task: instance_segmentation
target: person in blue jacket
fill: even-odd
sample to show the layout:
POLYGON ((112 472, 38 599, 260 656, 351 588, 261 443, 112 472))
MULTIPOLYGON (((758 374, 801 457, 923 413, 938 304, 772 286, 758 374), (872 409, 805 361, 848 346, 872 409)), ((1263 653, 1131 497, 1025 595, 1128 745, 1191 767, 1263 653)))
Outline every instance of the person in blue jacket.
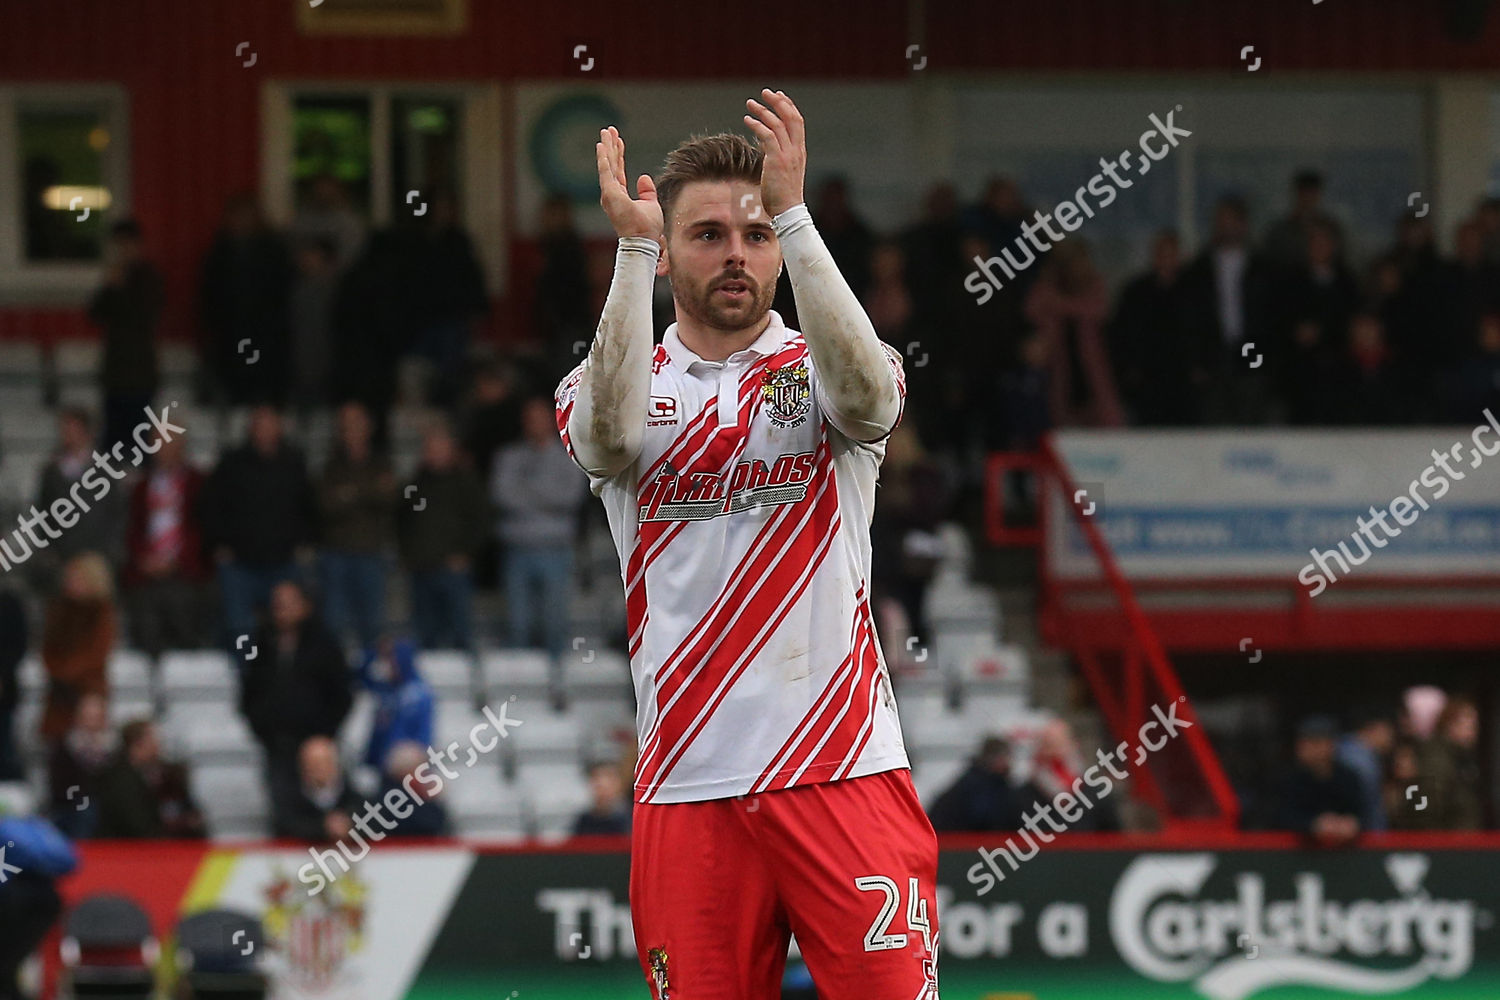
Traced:
POLYGON ((377 698, 376 712, 364 762, 384 774, 390 749, 399 742, 411 741, 426 747, 431 747, 433 736, 434 700, 432 689, 417 671, 415 645, 409 640, 384 638, 374 647, 366 651, 361 664, 361 675, 365 685, 377 698))
POLYGON ((18 979, 20 966, 31 952, 41 944, 62 911, 62 900, 56 888, 56 880, 71 873, 77 867, 77 856, 73 846, 51 823, 39 817, 0 816, 0 1000, 22 1000, 18 979))

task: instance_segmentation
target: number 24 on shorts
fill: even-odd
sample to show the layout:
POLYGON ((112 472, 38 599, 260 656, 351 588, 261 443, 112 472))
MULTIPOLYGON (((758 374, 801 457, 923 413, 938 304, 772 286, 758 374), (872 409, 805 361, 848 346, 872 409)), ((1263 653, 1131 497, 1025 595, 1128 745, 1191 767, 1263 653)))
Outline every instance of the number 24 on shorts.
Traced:
MULTIPOLYGON (((900 905, 900 890, 895 880, 886 876, 873 875, 855 878, 856 888, 863 892, 879 891, 885 894, 884 904, 865 935, 864 950, 868 952, 904 949, 908 942, 907 935, 888 933, 900 905)), ((920 896, 918 878, 910 877, 906 918, 909 931, 920 929, 928 954, 933 951, 930 922, 928 918, 927 901, 920 896)))

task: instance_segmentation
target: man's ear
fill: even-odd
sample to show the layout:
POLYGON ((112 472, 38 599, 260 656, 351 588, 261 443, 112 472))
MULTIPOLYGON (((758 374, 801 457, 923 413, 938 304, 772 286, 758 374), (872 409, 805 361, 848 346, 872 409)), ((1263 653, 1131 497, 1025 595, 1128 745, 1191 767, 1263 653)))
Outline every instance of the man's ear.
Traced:
POLYGON ((661 251, 656 264, 656 276, 666 276, 670 274, 669 260, 665 238, 658 237, 658 241, 661 247, 661 251))

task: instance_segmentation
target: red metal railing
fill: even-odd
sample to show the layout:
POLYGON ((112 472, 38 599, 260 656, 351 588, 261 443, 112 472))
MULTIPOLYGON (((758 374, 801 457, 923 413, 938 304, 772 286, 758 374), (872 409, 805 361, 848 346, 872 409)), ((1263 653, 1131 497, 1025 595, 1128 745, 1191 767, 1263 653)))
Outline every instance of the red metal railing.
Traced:
POLYGON ((1073 481, 1049 439, 1035 455, 992 454, 987 464, 985 508, 987 535, 994 544, 1028 544, 1037 546, 1040 574, 1039 613, 1043 640, 1070 650, 1078 662, 1115 739, 1137 747, 1143 727, 1154 718, 1153 705, 1165 712, 1175 703, 1178 717, 1194 724, 1181 732, 1180 741, 1150 756, 1130 762, 1140 796, 1154 806, 1169 831, 1235 829, 1240 806, 1215 752, 1194 713, 1160 640, 1097 525, 1072 498, 1078 495, 1073 481), (1065 506, 1098 562, 1106 587, 1113 592, 1119 609, 1110 616, 1124 633, 1105 645, 1092 641, 1090 635, 1077 629, 1048 569, 1046 544, 1051 508, 1049 490, 1061 488, 1065 506), (1026 530, 1005 524, 1002 476, 1018 468, 1035 473, 1039 525, 1026 530))

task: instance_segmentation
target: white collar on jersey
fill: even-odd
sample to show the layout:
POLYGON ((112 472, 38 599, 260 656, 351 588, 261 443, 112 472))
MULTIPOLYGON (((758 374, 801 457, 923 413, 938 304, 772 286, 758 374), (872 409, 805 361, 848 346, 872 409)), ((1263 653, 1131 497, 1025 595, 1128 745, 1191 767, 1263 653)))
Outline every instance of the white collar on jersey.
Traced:
POLYGON ((727 364, 735 364, 774 354, 782 348, 788 336, 788 331, 780 315, 774 310, 769 310, 769 324, 761 335, 746 348, 730 356, 725 363, 707 361, 699 357, 680 340, 675 322, 668 327, 663 337, 663 345, 674 365, 684 372, 690 372, 693 364, 702 364, 716 370, 727 364))

